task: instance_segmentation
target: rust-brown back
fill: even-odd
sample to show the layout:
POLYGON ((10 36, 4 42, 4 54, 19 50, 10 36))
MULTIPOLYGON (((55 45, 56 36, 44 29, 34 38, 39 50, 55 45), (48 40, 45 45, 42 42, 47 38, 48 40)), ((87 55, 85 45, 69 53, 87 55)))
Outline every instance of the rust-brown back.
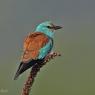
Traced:
POLYGON ((47 36, 43 33, 39 32, 34 32, 30 34, 25 38, 24 42, 23 53, 21 60, 23 63, 29 62, 29 61, 33 59, 37 59, 37 57, 39 54, 39 50, 47 44, 49 40, 47 36))

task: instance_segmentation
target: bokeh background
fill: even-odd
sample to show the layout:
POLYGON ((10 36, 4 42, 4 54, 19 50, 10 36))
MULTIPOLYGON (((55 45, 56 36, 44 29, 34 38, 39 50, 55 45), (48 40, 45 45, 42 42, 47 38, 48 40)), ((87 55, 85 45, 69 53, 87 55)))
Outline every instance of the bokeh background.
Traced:
POLYGON ((22 49, 24 37, 30 32, 34 31, 36 26, 40 23, 44 21, 50 20, 57 24, 62 26, 64 25, 63 29, 56 32, 54 40, 55 40, 55 50, 62 53, 62 57, 56 58, 43 67, 40 72, 37 76, 31 91, 31 95, 95 95, 95 1, 93 0, 0 0, 0 95, 20 95, 23 85, 28 76, 29 70, 21 75, 18 80, 14 81, 13 78, 18 66, 20 61, 20 57, 22 53, 22 49))

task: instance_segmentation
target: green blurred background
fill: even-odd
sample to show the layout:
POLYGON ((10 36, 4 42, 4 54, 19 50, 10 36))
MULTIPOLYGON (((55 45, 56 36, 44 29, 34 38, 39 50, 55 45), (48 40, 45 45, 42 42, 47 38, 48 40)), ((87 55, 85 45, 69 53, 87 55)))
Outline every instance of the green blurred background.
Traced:
POLYGON ((43 67, 40 72, 37 76, 31 91, 31 95, 95 95, 95 1, 93 0, 0 0, 0 95, 20 95, 23 85, 29 73, 29 70, 21 75, 18 80, 14 81, 13 78, 19 64, 22 51, 23 41, 24 37, 30 32, 35 30, 36 25, 44 21, 50 20, 57 24, 64 26, 64 29, 59 31, 60 32, 56 32, 54 40, 55 40, 55 50, 59 52, 61 52, 62 56, 57 58, 56 58, 43 67))

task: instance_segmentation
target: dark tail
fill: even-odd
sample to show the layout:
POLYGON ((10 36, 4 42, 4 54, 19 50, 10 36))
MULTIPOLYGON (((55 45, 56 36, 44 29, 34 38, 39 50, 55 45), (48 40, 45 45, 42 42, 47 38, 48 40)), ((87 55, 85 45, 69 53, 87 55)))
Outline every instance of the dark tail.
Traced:
POLYGON ((21 62, 15 75, 14 80, 16 80, 20 74, 21 74, 28 69, 37 63, 39 63, 43 61, 43 59, 40 60, 40 59, 36 60, 33 60, 27 63, 25 63, 21 62))

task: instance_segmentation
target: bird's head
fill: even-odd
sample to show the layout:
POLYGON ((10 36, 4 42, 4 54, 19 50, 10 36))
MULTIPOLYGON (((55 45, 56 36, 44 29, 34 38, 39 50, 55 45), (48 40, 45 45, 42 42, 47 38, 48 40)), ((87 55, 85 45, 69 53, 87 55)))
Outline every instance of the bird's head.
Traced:
POLYGON ((54 31, 62 28, 61 26, 54 25, 51 21, 48 21, 44 22, 38 25, 36 29, 36 32, 42 32, 46 34, 47 36, 52 37, 53 37, 54 33, 54 31))

